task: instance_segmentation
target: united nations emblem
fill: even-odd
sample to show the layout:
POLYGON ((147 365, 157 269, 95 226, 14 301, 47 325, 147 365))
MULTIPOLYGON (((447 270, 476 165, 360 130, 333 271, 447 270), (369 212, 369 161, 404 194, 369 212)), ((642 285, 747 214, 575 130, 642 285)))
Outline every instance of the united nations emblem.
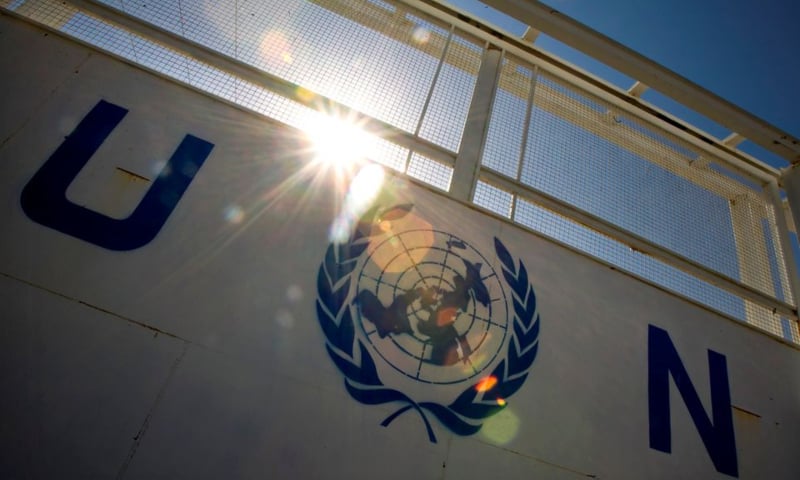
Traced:
POLYGON ((431 442, 437 441, 426 412, 457 434, 470 435, 480 430, 483 420, 506 408, 508 398, 521 387, 536 356, 538 347, 539 321, 534 292, 523 264, 514 260, 500 239, 494 238, 495 253, 500 264, 498 268, 465 240, 452 234, 401 220, 412 211, 412 205, 399 205, 387 208, 373 208, 359 220, 346 240, 330 244, 319 270, 317 312, 330 357, 345 377, 345 387, 353 398, 364 404, 399 403, 401 407, 381 423, 386 427, 398 416, 413 409, 422 417, 431 442), (438 388, 434 401, 423 399, 419 388, 405 388, 409 383, 428 385, 426 392, 438 388))

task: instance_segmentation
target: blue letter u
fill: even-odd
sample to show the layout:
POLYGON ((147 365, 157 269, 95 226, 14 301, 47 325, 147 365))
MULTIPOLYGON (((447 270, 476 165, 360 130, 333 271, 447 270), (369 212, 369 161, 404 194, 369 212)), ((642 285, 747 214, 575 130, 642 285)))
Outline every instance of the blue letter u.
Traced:
POLYGON ((101 145, 128 112, 125 108, 101 100, 84 118, 37 172, 24 188, 21 197, 22 208, 32 220, 61 232, 111 250, 132 250, 149 243, 158 233, 213 148, 213 144, 199 138, 187 134, 129 218, 120 221, 68 201, 66 194, 67 188, 101 145))

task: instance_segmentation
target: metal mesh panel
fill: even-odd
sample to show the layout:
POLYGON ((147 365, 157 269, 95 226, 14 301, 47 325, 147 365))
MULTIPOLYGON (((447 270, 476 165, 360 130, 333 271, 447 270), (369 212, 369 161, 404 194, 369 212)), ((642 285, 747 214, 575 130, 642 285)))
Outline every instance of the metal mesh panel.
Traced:
POLYGON ((777 246, 775 224, 767 214, 768 202, 752 181, 746 182, 717 165, 718 159, 708 159, 683 141, 638 120, 616 112, 613 106, 548 75, 540 74, 532 82, 533 66, 508 56, 503 65, 482 163, 486 167, 583 210, 732 279, 740 281, 770 296, 792 302, 782 270, 782 256, 777 249, 766 250, 767 236, 777 246), (771 271, 780 278, 778 288, 772 280, 771 271), (785 296, 776 296, 777 289, 785 296))
POLYGON ((513 219, 520 224, 604 261, 609 261, 613 265, 688 298, 731 316, 752 324, 757 327, 796 343, 800 340, 796 323, 773 313, 770 309, 743 300, 737 296, 646 255, 640 253, 613 239, 572 221, 531 201, 518 198, 513 219))
POLYGON ((482 165, 511 178, 518 179, 520 160, 529 128, 530 114, 530 102, 535 86, 534 68, 517 57, 506 54, 503 60, 500 73, 500 84, 494 99, 487 139, 482 159, 482 165))
POLYGON ((101 47, 113 53, 226 100, 237 103, 259 113, 264 114, 296 127, 300 127, 314 111, 256 85, 242 80, 227 72, 189 57, 104 21, 82 13, 77 13, 61 26, 62 31, 84 41, 101 47))
MULTIPOLYGON (((133 2, 124 2, 121 10, 215 50, 410 132, 416 128, 447 38, 447 29, 433 19, 410 13, 393 19, 396 9, 373 3, 335 0, 270 2, 205 1, 185 2, 171 0, 160 2, 155 7, 133 2)), ((461 88, 470 81, 449 66, 442 72, 440 89, 461 88)), ((457 120, 444 136, 440 125, 430 139, 451 147, 460 133, 457 120)), ((465 114, 466 108, 449 93, 436 95, 438 101, 452 104, 465 114)), ((441 117, 441 107, 433 102, 432 115, 441 117)), ((458 119, 458 112, 451 109, 449 119, 458 119)), ((462 49, 451 49, 451 55, 462 55, 462 49)))
MULTIPOLYGON (((463 32, 453 31, 436 20, 406 9, 398 16, 398 9, 384 2, 325 1, 309 2, 298 0, 279 5, 265 3, 164 1, 155 5, 107 0, 103 2, 124 12, 313 91, 367 114, 453 150, 458 148, 482 49, 481 42, 463 32)), ((308 113, 306 108, 209 65, 185 57, 113 26, 112 33, 122 44, 126 35, 131 38, 132 50, 119 48, 111 51, 230 101, 237 103, 296 127, 302 127, 308 113), (187 64, 182 69, 176 58, 180 58, 187 64)), ((376 153, 370 158, 402 172, 409 150, 382 140, 376 140, 376 153)), ((422 173, 414 160, 413 175, 422 180, 432 178, 438 188, 445 184, 442 172, 422 173)), ((106 49, 102 39, 71 30, 79 37, 106 49)))
POLYGON ((399 172, 406 172, 406 161, 409 155, 409 149, 397 145, 387 140, 376 138, 372 146, 370 159, 382 164, 399 172))
POLYGON ((180 2, 173 0, 150 2, 133 1, 129 0, 107 0, 103 2, 113 7, 117 8, 166 30, 179 32, 183 34, 182 25, 185 19, 180 8, 180 2))
MULTIPOLYGON (((76 38, 101 47, 105 50, 221 98, 245 107, 255 112, 274 118, 294 127, 301 128, 308 123, 310 117, 321 113, 272 92, 263 87, 250 83, 220 69, 196 60, 100 19, 58 3, 39 1, 28 3, 22 12, 42 23, 55 27, 76 38)), ((370 159, 398 171, 404 171, 409 149, 375 137, 370 153, 370 159)), ((443 184, 449 185, 449 179, 444 183, 441 175, 427 175, 417 172, 420 180, 431 178, 440 189, 443 184)), ((162 24, 167 14, 163 6, 156 7, 151 17, 156 20, 161 19, 162 24)))
POLYGON ((478 181, 474 195, 473 202, 477 205, 506 218, 510 218, 511 214, 513 198, 512 194, 490 184, 482 181, 478 181))
POLYGON ((451 40, 435 83, 429 104, 421 123, 419 135, 424 138, 453 151, 458 150, 476 80, 483 48, 478 39, 471 39, 465 34, 457 34, 451 40))
POLYGON ((49 25, 58 28, 71 18, 78 10, 66 4, 50 2, 44 0, 26 1, 22 0, 11 4, 7 7, 14 10, 18 13, 33 19, 41 23, 49 25))
POLYGON ((453 172, 452 167, 440 163, 419 154, 413 153, 410 159, 407 171, 408 176, 415 178, 444 191, 449 190, 453 172))
POLYGON ((458 146, 479 61, 481 46, 477 40, 460 31, 450 39, 446 62, 439 67, 449 35, 447 26, 418 12, 412 14, 407 8, 399 14, 397 8, 385 2, 361 2, 329 0, 310 2, 298 0, 278 4, 263 2, 257 4, 233 1, 211 2, 180 2, 174 1, 161 2, 156 9, 123 3, 123 11, 332 99, 410 132, 418 130, 423 137, 454 151, 458 146), (437 69, 439 73, 435 85, 433 81, 437 69))

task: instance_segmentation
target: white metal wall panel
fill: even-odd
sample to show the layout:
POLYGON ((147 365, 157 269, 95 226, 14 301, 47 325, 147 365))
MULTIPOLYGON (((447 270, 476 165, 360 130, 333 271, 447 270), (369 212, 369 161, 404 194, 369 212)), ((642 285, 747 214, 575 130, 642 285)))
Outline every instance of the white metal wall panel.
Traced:
MULTIPOLYGON (((298 131, 234 108, 14 19, 0 18, 0 32, 7 49, 28 48, 31 54, 3 61, 3 72, 22 72, 30 81, 3 81, 9 107, 2 110, 9 138, 0 148, 0 262, 2 409, 0 476, 8 478, 96 477, 147 478, 506 478, 730 478, 715 469, 677 389, 671 386, 672 454, 651 449, 648 440, 648 324, 667 330, 710 416, 708 349, 726 356, 740 478, 795 478, 800 466, 798 435, 800 424, 800 353, 796 348, 639 281, 556 244, 398 177, 389 179, 387 203, 415 205, 410 216, 467 241, 499 272, 501 261, 492 242, 497 236, 528 270, 541 318, 538 353, 524 384, 475 436, 459 436, 429 415, 438 443, 430 443, 419 415, 409 410, 384 428, 379 425, 398 405, 360 405, 343 387, 343 375, 329 358, 315 308, 318 269, 326 254, 330 228, 346 195, 331 175, 311 181, 298 131), (107 250, 31 221, 20 207, 20 192, 80 120, 102 99, 130 110, 78 176, 84 186, 67 195, 92 209, 120 216, 138 202, 148 182, 127 181, 117 166, 148 178, 188 132, 215 146, 155 239, 140 248, 123 252, 107 250), (63 79, 46 97, 34 87, 63 79), (61 59, 88 57, 80 66, 61 59), (24 123, 12 114, 27 111, 24 123)), ((420 401, 446 402, 444 390, 402 379, 375 354, 378 373, 420 401)))

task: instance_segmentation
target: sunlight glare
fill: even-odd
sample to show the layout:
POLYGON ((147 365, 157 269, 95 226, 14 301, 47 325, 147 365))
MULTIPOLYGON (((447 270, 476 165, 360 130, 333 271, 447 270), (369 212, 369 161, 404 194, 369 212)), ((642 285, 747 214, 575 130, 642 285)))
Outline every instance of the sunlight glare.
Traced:
POLYGON ((363 214, 368 208, 379 192, 383 184, 385 175, 383 168, 376 164, 368 164, 361 169, 352 181, 347 195, 346 204, 353 210, 351 213, 363 214))
POLYGON ((303 126, 301 127, 311 142, 311 147, 315 156, 315 161, 320 163, 345 167, 355 162, 366 159, 369 155, 375 142, 375 138, 365 132, 354 123, 345 118, 339 118, 322 114, 316 114, 309 117, 303 126))
POLYGON ((329 237, 332 242, 342 242, 346 240, 356 222, 370 207, 383 186, 385 175, 383 168, 376 164, 368 164, 361 168, 350 183, 342 209, 330 228, 329 237))

